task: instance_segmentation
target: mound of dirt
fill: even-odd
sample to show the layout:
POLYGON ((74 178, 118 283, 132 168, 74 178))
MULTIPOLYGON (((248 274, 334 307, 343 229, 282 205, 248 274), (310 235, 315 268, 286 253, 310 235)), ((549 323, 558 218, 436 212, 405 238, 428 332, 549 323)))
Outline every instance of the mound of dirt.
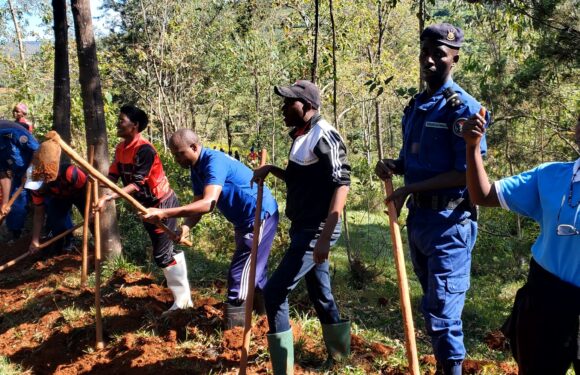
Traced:
MULTIPOLYGON (((237 374, 243 337, 243 328, 223 330, 223 302, 192 289, 193 308, 162 315, 172 304, 172 295, 168 289, 160 285, 152 275, 136 272, 116 271, 101 287, 101 300, 105 349, 95 350, 94 288, 78 288, 81 259, 78 254, 68 254, 46 259, 39 253, 23 260, 0 274, 0 354, 32 374, 56 374, 61 375, 84 374, 155 374, 206 374, 210 373, 237 374)), ((314 374, 329 370, 338 373, 344 364, 338 363, 331 369, 323 368, 327 355, 321 338, 293 322, 296 355, 295 374, 314 374)), ((377 360, 386 359, 393 354, 394 348, 375 342, 369 342, 354 333, 351 337, 352 357, 347 362, 364 369, 367 373, 404 374, 404 369, 387 367, 377 370, 377 360)), ((267 352, 268 323, 265 317, 255 319, 252 331, 248 368, 249 374, 265 374, 272 371, 267 352)), ((24 238, 8 246, 0 254, 0 264, 27 251, 29 239, 24 238)), ((473 374, 486 366, 465 361, 465 373, 473 374)), ((222 281, 216 281, 213 287, 226 288, 222 281)), ((517 373, 507 368, 505 373, 517 373)))

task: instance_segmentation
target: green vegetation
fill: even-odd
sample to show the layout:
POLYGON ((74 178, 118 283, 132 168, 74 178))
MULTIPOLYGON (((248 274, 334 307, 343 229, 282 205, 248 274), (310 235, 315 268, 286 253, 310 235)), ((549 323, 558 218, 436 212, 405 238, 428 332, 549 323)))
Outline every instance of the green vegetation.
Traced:
POLYGON ((20 366, 10 363, 10 362, 6 357, 2 356, 0 356, 0 374, 7 375, 26 375, 31 373, 30 371, 26 371, 20 366))
MULTIPOLYGON (((118 106, 132 101, 150 113, 151 124, 146 133, 158 149, 170 181, 181 202, 192 200, 188 173, 175 163, 166 148, 166 136, 182 126, 195 129, 206 144, 239 150, 243 159, 252 145, 267 147, 271 164, 284 165, 290 143, 279 112, 280 100, 272 94, 272 86, 310 77, 314 52, 315 1, 164 1, 145 0, 139 1, 104 1, 103 8, 118 15, 110 25, 111 30, 97 39, 110 153, 118 140, 114 132, 118 106)), ((383 202, 383 188, 372 172, 378 157, 377 128, 385 156, 395 157, 401 145, 400 122, 403 109, 411 96, 418 91, 418 1, 334 0, 336 28, 337 84, 337 108, 333 108, 332 33, 328 2, 320 2, 317 82, 323 90, 323 115, 336 123, 348 146, 353 179, 348 205, 348 244, 344 235, 331 256, 335 294, 344 315, 353 318, 353 333, 396 348, 388 363, 376 363, 377 369, 405 363, 403 330, 390 237, 383 202), (384 30, 379 35, 379 13, 384 30)), ((580 44, 577 0, 462 1, 424 0, 426 24, 447 21, 464 28, 466 38, 454 79, 491 111, 495 122, 488 132, 489 151, 486 162, 492 180, 514 174, 550 160, 572 160, 579 156, 572 143, 572 130, 580 109, 579 68, 580 44)), ((529 249, 538 232, 536 223, 499 209, 481 210, 479 239, 473 252, 472 281, 464 312, 466 343, 471 359, 510 360, 510 352, 490 350, 483 341, 488 332, 499 329, 509 313, 515 293, 525 280, 529 259, 529 249)), ((26 55, 26 69, 15 54, 0 54, 0 116, 10 118, 13 103, 27 101, 39 135, 52 128, 53 49, 49 32, 35 55, 26 55)), ((219 213, 212 213, 192 230, 193 249, 186 251, 191 285, 202 295, 220 298, 233 248, 233 230, 219 213)), ((136 213, 125 203, 119 203, 117 212, 124 255, 104 263, 103 282, 117 270, 152 272, 162 281, 162 275, 151 259, 150 242, 136 213)), ((79 153, 87 153, 75 47, 70 45, 72 144, 79 153)), ((420 354, 432 351, 419 312, 421 291, 406 253, 407 267, 420 354)), ((51 27, 51 10, 48 2, 13 1, 21 14, 41 16, 47 30, 51 27)), ((273 271, 288 244, 289 221, 282 216, 269 267, 273 271)), ((319 326, 310 307, 292 309, 292 316, 319 337, 319 326)), ((1 19, 0 47, 8 47, 15 40, 9 21, 1 19)), ((307 292, 302 284, 292 296, 292 305, 309 306, 307 292)), ((198 332, 180 345, 193 341, 214 345, 218 338, 198 332)), ((269 179, 274 192, 284 213, 284 185, 269 179)), ((81 313, 72 306, 62 310, 64 320, 76 320, 81 313)), ((9 373, 14 366, 0 359, 0 374, 9 373)), ((76 287, 80 281, 74 277, 64 281, 66 287, 76 287)), ((307 363, 313 359, 304 356, 299 345, 297 358, 307 363)), ((362 370, 347 366, 343 373, 358 374, 362 370)), ((139 334, 153 334, 148 328, 139 334)))

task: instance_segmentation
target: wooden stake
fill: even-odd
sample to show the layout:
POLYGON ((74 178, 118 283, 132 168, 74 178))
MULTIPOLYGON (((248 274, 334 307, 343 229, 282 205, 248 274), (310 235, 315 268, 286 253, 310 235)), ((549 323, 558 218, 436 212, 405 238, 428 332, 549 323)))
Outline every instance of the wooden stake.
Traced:
MULTIPOLYGON (((87 282, 88 266, 88 243, 89 221, 91 200, 92 184, 91 179, 87 179, 86 186, 85 185, 86 192, 85 201, 84 216, 85 220, 83 228, 82 258, 81 277, 81 288, 85 287, 87 282)), ((91 145, 89 149, 89 164, 93 166, 94 152, 94 145, 91 145)))
MULTIPOLYGON (((399 291, 403 318, 406 342, 406 351, 409 368, 411 375, 420 375, 420 371, 417 352, 415 334, 407 277, 402 243, 395 204, 392 201, 388 203, 388 210, 391 240, 393 245, 394 256, 397 273, 399 291)), ((384 184, 387 196, 392 195, 393 191, 392 179, 387 179, 384 184)))
MULTIPOLYGON (((243 343, 241 350, 241 357, 239 375, 246 375, 247 360, 248 360, 251 335, 252 317, 254 292, 255 290, 255 281, 257 257, 257 253, 260 240, 261 230, 261 217, 263 194, 263 180, 258 183, 257 197, 253 233, 253 239, 250 257, 250 268, 248 284, 248 290, 245 305, 245 317, 243 343)), ((266 149, 261 149, 260 166, 265 165, 267 154, 266 149)))
MULTIPOLYGON (((96 333, 96 348, 99 350, 104 348, 102 325, 101 306, 101 293, 100 289, 101 277, 100 270, 101 254, 100 215, 99 210, 95 210, 94 217, 94 231, 95 253, 95 311, 96 333)), ((92 183, 93 198, 93 202, 98 202, 99 196, 97 183, 92 183)))
MULTIPOLYGON (((62 140, 60 136, 54 131, 49 131, 46 135, 46 139, 52 139, 58 142, 61 148, 71 159, 84 168, 87 172, 101 183, 106 186, 125 199, 141 213, 143 214, 147 213, 147 208, 145 207, 129 194, 124 191, 95 168, 91 165, 62 140)), ((157 223, 156 225, 161 228, 173 238, 179 236, 163 223, 157 223)), ((192 242, 184 238, 181 242, 185 245, 191 247, 193 246, 192 242)))
MULTIPOLYGON (((49 246, 60 239, 73 232, 77 229, 84 225, 84 221, 83 223, 78 224, 62 233, 39 245, 39 250, 43 249, 49 246)), ((0 271, 1 271, 14 265, 21 260, 28 256, 38 252, 38 250, 34 251, 30 251, 30 250, 25 253, 10 261, 1 266, 0 267, 0 271)))

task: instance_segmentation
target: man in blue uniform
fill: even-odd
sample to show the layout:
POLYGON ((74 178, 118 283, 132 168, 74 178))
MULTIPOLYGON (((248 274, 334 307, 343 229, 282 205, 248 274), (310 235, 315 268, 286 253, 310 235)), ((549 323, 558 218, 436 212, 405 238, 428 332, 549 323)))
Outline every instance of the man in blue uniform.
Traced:
MULTIPOLYGON (((439 369, 445 374, 461 374, 461 367, 465 354, 461 316, 466 293, 470 285, 471 252, 477 236, 476 211, 470 202, 466 189, 466 145, 461 133, 462 123, 480 111, 482 106, 451 79, 451 72, 459 59, 459 52, 463 39, 462 29, 444 23, 427 27, 420 36, 421 45, 419 58, 422 77, 426 84, 426 89, 411 100, 405 109, 402 121, 403 129, 403 145, 397 160, 387 159, 377 162, 376 173, 382 179, 391 178, 392 174, 403 174, 405 184, 386 199, 394 202, 399 212, 409 195, 407 227, 412 262, 424 292, 421 307, 439 369)), ((485 139, 482 139, 482 154, 486 151, 485 139)))
POLYGON ((32 160, 34 152, 39 148, 39 144, 32 134, 20 125, 10 121, 0 120, 0 183, 2 195, 0 203, 0 217, 6 216, 7 226, 15 239, 19 237, 26 217, 26 208, 28 204, 28 197, 26 192, 22 192, 19 197, 15 200, 11 207, 6 206, 10 197, 21 185, 27 169, 32 160))
MULTIPOLYGON (((194 198, 193 202, 185 206, 165 209, 150 208, 144 219, 154 221, 174 217, 188 217, 182 228, 182 236, 186 235, 190 228, 200 220, 201 216, 213 211, 215 205, 234 226, 236 247, 228 274, 228 293, 225 311, 225 325, 227 329, 244 325, 245 313, 245 301, 248 289, 250 254, 252 244, 255 213, 257 198, 257 186, 250 187, 253 172, 245 165, 224 153, 203 147, 197 135, 190 129, 180 129, 170 137, 170 150, 181 167, 190 169, 194 198)), ((255 279, 256 293, 255 305, 257 310, 263 310, 263 300, 261 293, 267 281, 267 262, 279 219, 277 204, 269 189, 265 185, 263 191, 261 236, 258 248, 255 279)))

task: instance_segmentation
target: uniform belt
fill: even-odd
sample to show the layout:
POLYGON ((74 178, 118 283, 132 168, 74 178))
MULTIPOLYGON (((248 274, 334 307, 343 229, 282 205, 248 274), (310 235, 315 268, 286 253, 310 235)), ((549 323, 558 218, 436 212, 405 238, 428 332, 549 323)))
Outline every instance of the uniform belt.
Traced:
POLYGON ((452 210, 456 208, 462 204, 466 200, 463 198, 456 198, 443 195, 424 194, 418 193, 412 194, 413 204, 417 208, 437 210, 437 211, 444 210, 452 210))

